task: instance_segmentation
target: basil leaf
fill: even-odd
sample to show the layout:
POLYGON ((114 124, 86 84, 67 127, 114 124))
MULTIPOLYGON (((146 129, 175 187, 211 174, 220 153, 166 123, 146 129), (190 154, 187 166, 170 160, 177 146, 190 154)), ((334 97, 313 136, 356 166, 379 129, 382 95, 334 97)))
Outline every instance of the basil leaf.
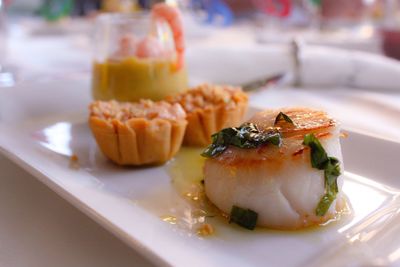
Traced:
POLYGON ((235 223, 242 227, 246 228, 247 229, 252 230, 255 228, 257 221, 258 217, 257 213, 249 209, 244 209, 234 205, 231 210, 229 223, 235 223))
POLYGON ((328 162, 324 171, 325 183, 325 189, 326 193, 325 194, 321 199, 316 209, 316 214, 319 216, 324 216, 329 209, 330 206, 335 199, 338 192, 337 178, 341 175, 340 171, 339 162, 336 158, 332 157, 329 157, 328 162))
POLYGON ((329 156, 329 161, 324 171, 325 181, 326 185, 330 190, 331 191, 335 193, 338 193, 337 181, 337 177, 341 174, 338 160, 336 158, 330 157, 329 156))
POLYGON ((315 134, 306 134, 304 137, 303 144, 309 146, 311 149, 311 163, 313 168, 318 168, 316 169, 323 170, 325 167, 325 165, 328 160, 328 158, 327 154, 319 141, 314 135, 315 134))
POLYGON ((294 123, 292 119, 287 115, 282 112, 280 112, 277 116, 275 120, 274 125, 278 124, 281 121, 285 121, 294 125, 294 123))
POLYGON ((221 154, 231 145, 239 148, 248 149, 260 147, 269 143, 277 146, 281 146, 282 140, 281 134, 276 130, 272 130, 268 132, 264 132, 260 131, 256 125, 252 123, 243 123, 240 127, 236 127, 226 128, 212 135, 212 144, 205 149, 201 155, 205 157, 215 157, 221 154))
POLYGON ((328 193, 326 193, 320 200, 315 211, 317 216, 324 216, 329 209, 333 201, 335 200, 336 196, 328 193))
POLYGON ((309 146, 311 149, 311 163, 312 167, 320 170, 324 170, 325 193, 319 202, 316 209, 316 216, 324 216, 335 199, 338 192, 337 178, 339 177, 341 173, 339 160, 334 157, 329 157, 319 141, 313 134, 307 134, 304 138, 303 144, 309 146))

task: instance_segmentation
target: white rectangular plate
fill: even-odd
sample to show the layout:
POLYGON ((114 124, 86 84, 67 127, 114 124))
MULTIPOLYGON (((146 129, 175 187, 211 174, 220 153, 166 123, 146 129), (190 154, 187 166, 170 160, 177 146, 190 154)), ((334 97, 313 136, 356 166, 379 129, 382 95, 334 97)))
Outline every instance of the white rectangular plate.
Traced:
POLYGON ((2 152, 70 202, 154 262, 158 264, 181 266, 319 266, 321 262, 335 266, 343 266, 343 262, 352 262, 358 265, 379 258, 390 262, 397 259, 395 253, 399 243, 395 236, 398 206, 400 182, 398 181, 397 162, 400 144, 352 132, 342 142, 346 170, 344 188, 352 209, 352 215, 343 217, 340 221, 318 229, 296 232, 286 232, 263 230, 247 231, 216 218, 207 220, 215 226, 215 234, 206 238, 196 235, 197 224, 192 222, 193 214, 185 214, 178 218, 184 219, 182 223, 171 224, 162 220, 163 216, 171 215, 178 216, 180 212, 190 211, 187 199, 180 195, 171 181, 171 163, 164 166, 145 168, 121 168, 107 161, 99 152, 87 126, 87 105, 90 101, 87 82, 77 81, 32 84, 16 88, 0 90, 0 147, 2 152), (70 168, 70 157, 73 153, 79 157, 79 168, 70 168), (390 240, 386 237, 385 233, 392 233, 390 240), (364 256, 365 247, 370 253, 364 256))

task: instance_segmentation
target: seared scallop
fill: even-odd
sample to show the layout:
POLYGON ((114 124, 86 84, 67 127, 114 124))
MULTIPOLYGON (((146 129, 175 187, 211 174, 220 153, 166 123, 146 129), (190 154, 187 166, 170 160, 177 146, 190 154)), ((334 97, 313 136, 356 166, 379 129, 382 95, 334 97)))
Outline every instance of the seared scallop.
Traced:
POLYGON ((341 151, 339 139, 340 135, 340 128, 338 123, 324 112, 305 108, 289 108, 280 110, 268 110, 258 113, 248 121, 256 126, 261 133, 280 133, 280 145, 269 143, 253 148, 245 148, 229 145, 222 153, 207 159, 204 168, 205 191, 208 198, 223 212, 229 214, 234 206, 253 211, 258 214, 256 225, 276 229, 297 229, 323 223, 332 218, 344 207, 341 191, 342 177, 339 170, 337 174, 335 198, 329 203, 322 215, 318 209, 327 193, 326 174, 322 168, 312 167, 311 148, 304 143, 305 136, 310 134, 317 139, 333 163, 343 168, 341 151), (277 117, 281 112, 286 115, 287 120, 277 117))

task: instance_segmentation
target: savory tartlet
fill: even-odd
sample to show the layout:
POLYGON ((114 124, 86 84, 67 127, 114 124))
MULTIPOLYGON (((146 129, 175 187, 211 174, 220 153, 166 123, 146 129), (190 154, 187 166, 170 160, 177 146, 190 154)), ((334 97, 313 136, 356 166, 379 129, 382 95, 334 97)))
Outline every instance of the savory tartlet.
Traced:
POLYGON ((142 100, 136 103, 121 103, 114 101, 96 101, 90 104, 89 109, 90 111, 89 124, 93 134, 100 149, 104 155, 114 162, 121 165, 134 165, 157 164, 165 162, 174 156, 179 149, 182 143, 187 123, 185 116, 185 112, 178 103, 172 104, 164 101, 156 102, 149 100, 142 100))
POLYGON ((250 229, 254 228, 256 225, 275 229, 297 229, 324 223, 333 218, 345 207, 341 189, 343 180, 343 163, 340 144, 340 127, 338 122, 322 111, 305 108, 289 108, 278 110, 268 110, 258 113, 246 123, 238 127, 225 129, 215 134, 213 140, 213 144, 208 147, 202 155, 208 157, 205 164, 204 171, 205 192, 207 196, 219 209, 230 215, 231 221, 250 229))
POLYGON ((221 86, 204 84, 188 90, 176 96, 167 98, 168 102, 181 104, 186 112, 188 124, 184 139, 184 144, 192 146, 205 146, 211 142, 211 135, 216 132, 226 127, 236 126, 241 123, 247 110, 248 102, 248 97, 239 87, 225 86, 221 86))

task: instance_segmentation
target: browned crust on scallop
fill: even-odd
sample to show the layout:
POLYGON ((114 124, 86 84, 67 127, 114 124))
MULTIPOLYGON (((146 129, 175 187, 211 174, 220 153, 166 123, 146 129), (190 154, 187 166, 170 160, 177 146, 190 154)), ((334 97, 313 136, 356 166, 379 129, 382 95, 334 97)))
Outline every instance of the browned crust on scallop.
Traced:
POLYGON ((172 121, 164 119, 155 119, 133 118, 123 122, 116 120, 111 121, 91 116, 89 119, 89 124, 93 134, 100 149, 104 155, 114 162, 120 165, 135 165, 156 164, 163 163, 172 158, 177 152, 181 146, 187 122, 184 120, 172 121))
POLYGON ((298 161, 308 161, 308 157, 309 153, 302 153, 308 149, 303 143, 305 134, 312 133, 320 140, 329 139, 333 137, 334 128, 339 125, 335 120, 328 116, 327 112, 305 108, 297 107, 275 110, 266 110, 258 113, 252 117, 249 121, 255 123, 261 131, 267 131, 278 128, 283 137, 282 146, 279 147, 269 144, 253 149, 242 149, 230 147, 218 157, 211 159, 217 161, 226 166, 242 166, 251 167, 262 163, 277 166, 288 159, 298 161), (289 123, 285 121, 280 121, 275 126, 275 121, 276 117, 281 111, 287 115, 293 120, 294 124, 289 123))
POLYGON ((225 102, 222 101, 214 103, 207 102, 205 107, 189 107, 185 105, 184 98, 185 94, 190 94, 192 90, 197 90, 195 91, 201 95, 202 87, 207 87, 207 89, 220 90, 225 87, 223 87, 208 85, 202 85, 195 88, 181 94, 176 97, 172 97, 167 100, 173 103, 179 102, 187 113, 187 118, 188 124, 183 143, 189 146, 205 146, 211 143, 211 135, 227 127, 231 127, 240 125, 247 111, 248 103, 248 96, 240 88, 226 87, 226 90, 230 90, 231 94, 230 98, 225 102))
POLYGON ((277 127, 285 138, 303 138, 304 135, 308 133, 313 133, 318 134, 322 132, 328 132, 332 128, 337 127, 337 122, 332 118, 325 112, 323 111, 300 107, 293 108, 286 108, 278 110, 266 110, 262 112, 258 113, 248 121, 251 122, 256 123, 259 128, 263 130, 273 127, 277 127), (290 117, 293 121, 295 125, 282 121, 275 125, 274 124, 275 119, 279 112, 281 111, 290 117))

